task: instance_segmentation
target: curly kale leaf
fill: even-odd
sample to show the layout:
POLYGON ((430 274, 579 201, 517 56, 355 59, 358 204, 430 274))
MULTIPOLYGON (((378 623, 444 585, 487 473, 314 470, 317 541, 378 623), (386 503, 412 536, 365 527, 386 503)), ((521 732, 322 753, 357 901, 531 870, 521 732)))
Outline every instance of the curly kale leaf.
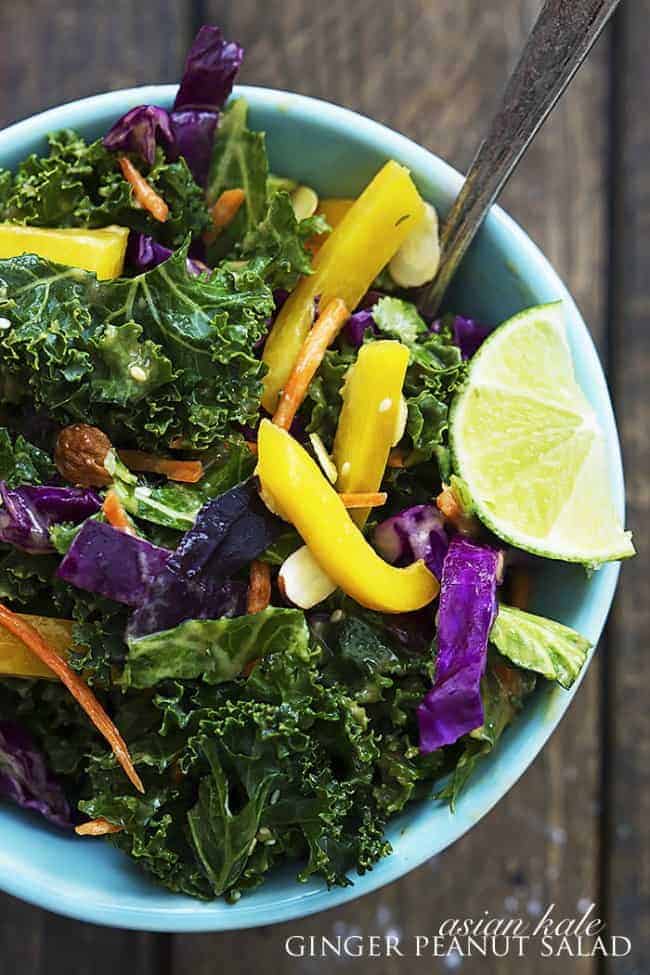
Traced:
POLYGON ((214 264, 226 256, 247 260, 256 258, 263 267, 264 280, 271 288, 292 290, 300 276, 311 272, 311 255, 304 245, 311 235, 325 231, 327 225, 321 216, 300 221, 296 219, 287 185, 269 179, 264 133, 250 131, 247 124, 248 106, 242 98, 232 101, 224 113, 216 135, 208 185, 208 201, 214 203, 225 189, 244 188, 245 200, 235 217, 210 246, 207 255, 209 263, 214 264))
POLYGON ((77 269, 63 268, 29 255, 0 262, 0 314, 10 321, 0 352, 0 367, 35 405, 63 423, 79 421, 97 424, 115 439, 164 449, 172 438, 180 438, 190 446, 205 447, 232 434, 238 425, 254 421, 259 406, 263 365, 251 352, 264 333, 266 320, 273 310, 272 295, 252 266, 236 271, 220 269, 207 278, 187 274, 185 246, 161 266, 133 278, 98 283, 93 275, 77 269))
POLYGON ((268 166, 264 133, 252 132, 247 125, 248 107, 245 99, 239 98, 231 102, 222 115, 215 140, 207 188, 208 203, 213 204, 225 189, 242 188, 245 193, 245 200, 233 221, 219 236, 210 249, 208 256, 212 263, 229 253, 238 242, 248 233, 254 232, 263 219, 267 205, 267 188, 268 166))
POLYGON ((248 231, 241 246, 241 256, 245 258, 259 257, 265 261, 264 280, 274 289, 293 290, 301 276, 311 273, 311 254, 304 244, 309 238, 326 230, 327 225, 322 217, 316 216, 300 221, 296 218, 290 196, 281 190, 270 197, 266 214, 256 227, 248 231))
MULTIPOLYGON (((131 187, 124 179, 114 154, 105 149, 100 141, 89 144, 73 131, 63 130, 49 136, 49 154, 42 157, 31 155, 19 167, 14 177, 0 170, 0 207, 2 219, 46 227, 102 227, 115 223, 149 235, 171 247, 178 247, 188 235, 198 236, 210 222, 202 191, 194 179, 183 157, 172 163, 166 162, 162 150, 158 149, 154 165, 142 171, 150 184, 169 206, 171 215, 163 225, 136 203, 131 187)), ((140 158, 134 161, 139 168, 143 165, 140 158)))
POLYGON ((0 480, 4 480, 11 489, 24 484, 38 485, 50 481, 56 473, 55 467, 47 453, 28 441, 20 433, 13 441, 11 435, 5 427, 0 427, 0 480))

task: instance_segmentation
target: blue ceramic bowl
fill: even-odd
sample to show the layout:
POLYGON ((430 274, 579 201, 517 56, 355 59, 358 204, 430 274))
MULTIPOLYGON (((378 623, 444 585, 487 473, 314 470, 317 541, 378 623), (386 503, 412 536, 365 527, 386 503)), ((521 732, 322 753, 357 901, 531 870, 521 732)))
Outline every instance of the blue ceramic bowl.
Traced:
MULTIPOLYGON (((344 903, 398 878, 455 841, 492 808, 532 762, 565 712, 575 692, 548 685, 538 692, 469 785, 452 815, 447 807, 430 800, 412 806, 389 826, 388 835, 394 852, 363 877, 352 877, 354 886, 327 891, 319 882, 296 883, 294 865, 274 872, 262 888, 230 907, 221 901, 204 903, 160 889, 110 845, 77 838, 47 827, 38 819, 7 806, 0 807, 0 886, 7 892, 48 909, 83 920, 129 928, 165 931, 210 931, 250 927, 293 919, 344 903)), ((402 136, 340 107, 294 94, 255 88, 240 88, 250 102, 252 128, 266 130, 272 170, 313 186, 323 195, 355 196, 387 159, 394 158, 409 167, 422 194, 444 213, 461 186, 461 176, 444 162, 402 136)), ((494 208, 459 272, 449 304, 459 312, 497 323, 526 306, 562 298, 579 381, 598 415, 608 439, 612 488, 621 512, 625 500, 617 432, 603 372, 587 328, 561 280, 527 235, 500 208, 494 208)), ((15 167, 28 153, 44 151, 47 132, 66 127, 78 128, 87 138, 101 136, 127 109, 142 103, 170 105, 176 88, 165 86, 120 91, 89 98, 41 114, 0 133, 0 167, 15 167)), ((589 580, 579 567, 548 563, 535 608, 579 630, 596 644, 603 628, 617 583, 618 565, 606 565, 589 580)))

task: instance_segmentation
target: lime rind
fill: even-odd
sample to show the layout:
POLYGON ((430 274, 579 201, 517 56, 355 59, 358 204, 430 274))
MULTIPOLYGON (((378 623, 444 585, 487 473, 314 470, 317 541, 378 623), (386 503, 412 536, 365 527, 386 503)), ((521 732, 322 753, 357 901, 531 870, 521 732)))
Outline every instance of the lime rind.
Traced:
POLYGON ((624 531, 614 505, 604 436, 594 411, 576 380, 560 301, 527 309, 505 322, 488 337, 471 361, 467 382, 454 399, 450 412, 450 441, 454 471, 467 483, 477 515, 496 535, 512 545, 544 557, 594 566, 635 555, 630 533, 624 531))

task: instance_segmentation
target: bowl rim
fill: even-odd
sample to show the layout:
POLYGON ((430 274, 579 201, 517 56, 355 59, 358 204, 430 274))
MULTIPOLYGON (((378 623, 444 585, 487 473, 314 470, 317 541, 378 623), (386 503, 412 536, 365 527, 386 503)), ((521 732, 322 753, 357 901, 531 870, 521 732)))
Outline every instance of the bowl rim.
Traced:
MULTIPOLYGON (((131 906, 98 895, 91 901, 85 889, 76 891, 53 870, 37 872, 17 856, 0 849, 0 889, 33 904, 79 920, 130 929, 167 932, 192 932, 233 930, 295 920, 345 904, 402 877, 456 841, 489 812, 534 761, 564 715, 586 673, 586 666, 570 691, 553 691, 552 702, 540 727, 529 737, 517 760, 499 772, 498 782, 483 782, 483 800, 470 811, 455 813, 455 826, 447 830, 441 842, 423 843, 421 836, 406 852, 396 850, 376 868, 362 877, 354 876, 354 886, 329 890, 304 888, 293 879, 293 894, 264 908, 245 898, 231 906, 221 900, 204 903, 162 892, 169 901, 168 907, 131 906)), ((345 134, 354 133, 411 168, 428 170, 435 182, 455 194, 463 183, 461 174, 435 154, 388 127, 351 110, 323 100, 283 90, 252 86, 236 86, 232 95, 247 97, 252 109, 288 111, 300 118, 307 114, 345 134)), ((619 510, 624 511, 624 487, 619 438, 602 366, 589 332, 573 300, 557 273, 530 237, 500 206, 494 205, 485 223, 500 237, 513 241, 521 253, 521 265, 531 264, 542 278, 551 282, 560 299, 567 305, 578 328, 581 352, 586 356, 590 383, 594 383, 610 451, 613 490, 619 510)), ((115 119, 130 107, 141 103, 169 104, 177 90, 177 84, 133 87, 85 97, 46 110, 0 130, 0 155, 11 151, 15 140, 42 138, 48 131, 90 123, 108 112, 115 119)), ((613 562, 599 571, 600 583, 596 596, 591 596, 590 616, 594 653, 613 600, 620 566, 613 562)))

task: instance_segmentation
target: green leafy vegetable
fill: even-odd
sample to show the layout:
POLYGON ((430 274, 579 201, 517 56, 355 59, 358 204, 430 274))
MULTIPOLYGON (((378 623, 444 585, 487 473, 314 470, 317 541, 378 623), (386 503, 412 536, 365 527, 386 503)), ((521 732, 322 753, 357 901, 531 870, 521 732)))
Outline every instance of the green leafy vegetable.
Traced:
POLYGON ((492 751, 505 729, 521 709, 525 699, 535 688, 535 675, 508 667, 496 654, 490 654, 486 673, 480 686, 484 712, 484 724, 463 739, 463 748, 449 782, 438 794, 438 798, 448 801, 453 811, 459 796, 480 760, 492 751))
MULTIPOLYGON (((90 144, 69 129, 49 135, 49 155, 42 157, 31 155, 19 167, 14 177, 0 170, 0 202, 2 219, 39 226, 54 227, 102 227, 112 224, 127 226, 142 233, 154 234, 159 241, 171 247, 178 247, 188 235, 198 236, 210 222, 202 191, 195 181, 183 157, 173 163, 166 162, 162 150, 158 148, 153 168, 142 170, 144 176, 170 208, 170 216, 164 224, 158 222, 135 202, 130 185, 124 179, 114 154, 105 149, 100 141, 90 144)), ((139 168, 143 165, 140 158, 134 161, 139 168)))
POLYGON ((301 275, 311 274, 311 255, 304 243, 315 234, 324 233, 328 226, 322 217, 318 216, 297 222, 289 194, 280 190, 270 197, 266 214, 257 226, 247 232, 242 244, 241 256, 263 258, 266 264, 264 275, 266 282, 274 289, 293 290, 301 275))
POLYGON ((489 638, 502 655, 521 668, 539 673, 548 680, 555 680, 564 688, 570 688, 583 667, 591 645, 589 641, 573 630, 555 621, 528 613, 516 608, 501 604, 489 638))
POLYGON ((208 204, 213 204, 225 189, 240 188, 245 192, 245 201, 234 220, 220 235, 210 250, 209 257, 214 260, 224 256, 231 251, 235 242, 242 240, 245 234, 254 232, 264 217, 267 205, 267 188, 268 166, 264 133, 252 132, 247 125, 248 106, 243 98, 233 100, 223 114, 216 135, 207 188, 208 204))
POLYGON ((28 442, 23 436, 18 435, 13 442, 10 432, 4 427, 0 427, 0 480, 4 480, 11 489, 25 484, 40 485, 52 479, 57 472, 49 456, 38 447, 28 442))
POLYGON ((186 679, 201 679, 210 684, 216 684, 230 680, 240 674, 247 663, 275 650, 285 649, 298 656, 308 654, 308 633, 303 613, 298 610, 269 607, 258 613, 239 617, 210 620, 189 620, 172 629, 129 640, 129 654, 124 677, 126 683, 136 688, 150 687, 167 678, 186 679))
POLYGON ((0 262, 0 313, 11 321, 0 350, 0 367, 32 401, 62 423, 81 421, 97 424, 116 440, 131 439, 139 445, 164 449, 172 438, 180 437, 191 446, 206 446, 229 435, 236 425, 254 421, 258 411, 263 367, 252 351, 273 308, 272 296, 252 267, 236 271, 220 269, 207 278, 187 274, 185 246, 164 264, 134 278, 98 283, 92 275, 76 269, 66 269, 29 255, 0 262))
POLYGON ((382 297, 372 308, 372 315, 378 327, 383 334, 397 339, 410 347, 418 340, 418 336, 427 331, 427 327, 413 303, 394 297, 382 297))
POLYGON ((292 290, 301 275, 311 272, 311 256, 304 244, 313 234, 323 232, 328 227, 321 216, 297 222, 289 194, 294 183, 269 176, 264 134, 250 131, 247 124, 248 106, 244 99, 238 98, 227 107, 216 134, 207 192, 209 204, 213 204, 226 189, 241 188, 245 194, 245 200, 235 217, 208 248, 208 259, 211 264, 227 256, 258 261, 261 273, 270 288, 292 290))
POLYGON ((114 485, 124 506, 130 514, 145 521, 180 531, 186 531, 192 527, 199 511, 205 501, 223 493, 251 476, 257 461, 242 441, 230 441, 206 453, 202 458, 206 473, 200 481, 192 485, 169 481, 165 483, 149 483, 144 479, 137 481, 120 477, 118 470, 114 485))

